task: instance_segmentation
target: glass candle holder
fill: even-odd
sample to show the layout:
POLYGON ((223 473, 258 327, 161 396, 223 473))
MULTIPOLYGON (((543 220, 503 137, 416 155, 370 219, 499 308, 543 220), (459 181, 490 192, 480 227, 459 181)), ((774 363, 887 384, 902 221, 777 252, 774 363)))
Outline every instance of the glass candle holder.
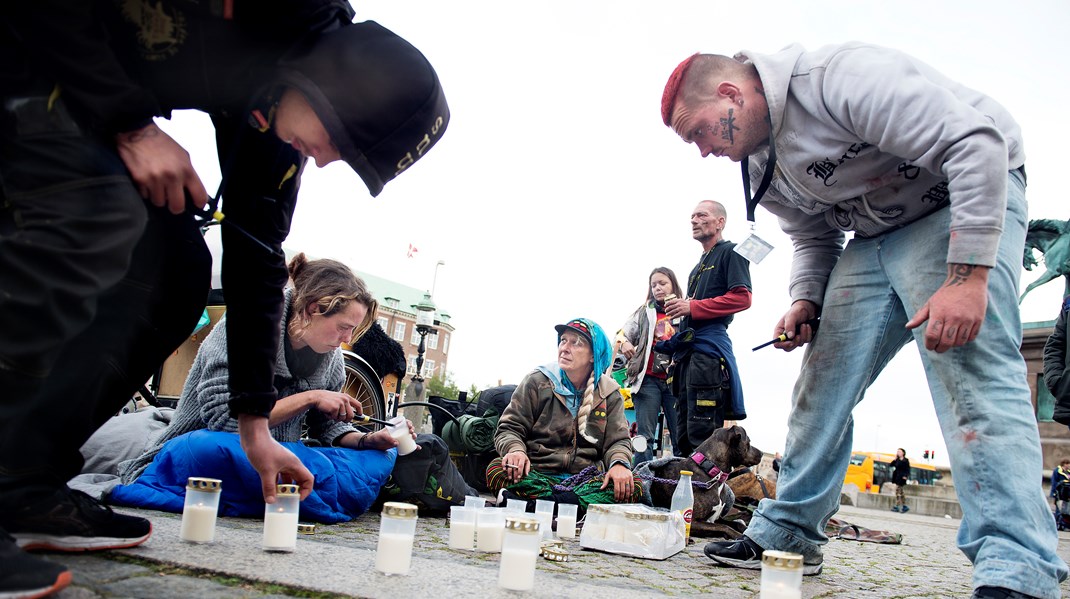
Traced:
POLYGON ((574 504, 559 503, 557 507, 557 537, 561 539, 570 539, 575 538, 578 510, 578 506, 574 504))
POLYGON ((556 503, 551 500, 545 500, 539 499, 535 501, 535 514, 540 523, 540 528, 543 540, 550 540, 554 538, 553 527, 553 516, 556 503))
POLYGON ((581 535, 586 540, 599 541, 604 539, 606 534, 606 529, 609 517, 609 513, 605 506, 600 504, 594 504, 588 506, 581 535))
POLYGON ((625 541, 626 520, 624 513, 615 511, 608 514, 606 520, 606 525, 604 537, 604 541, 622 543, 625 541))
POLYGON ((375 569, 387 575, 404 575, 409 573, 416 526, 418 518, 418 511, 415 505, 398 502, 388 502, 383 505, 375 562, 375 569))
POLYGON ((764 551, 762 557, 760 592, 760 599, 801 599, 802 593, 803 558, 800 554, 778 551, 764 551))
POLYGON ((531 591, 534 587, 534 577, 536 562, 540 552, 540 523, 534 518, 510 515, 505 518, 505 527, 504 531, 498 581, 501 588, 520 591, 531 591))
POLYGON ((471 550, 475 547, 476 521, 477 510, 462 506, 451 506, 449 528, 449 547, 453 549, 471 550))
POLYGON ((408 455, 417 449, 416 443, 409 430, 407 422, 403 416, 396 416, 388 421, 391 423, 388 427, 389 434, 398 442, 397 451, 398 449, 398 456, 408 455))
POLYGON ((483 497, 479 496, 466 496, 465 499, 464 507, 469 508, 479 509, 483 509, 486 505, 486 501, 483 497))
POLYGON ((277 484, 275 504, 265 504, 265 514, 263 534, 263 547, 264 551, 291 552, 295 550, 299 518, 300 497, 298 485, 292 484, 277 484))
POLYGON ((196 543, 212 543, 214 539, 218 508, 221 492, 221 480, 197 477, 190 477, 187 484, 180 533, 180 539, 185 542, 196 543))
POLYGON ((502 542, 506 515, 505 510, 493 507, 485 507, 478 510, 476 526, 476 550, 487 552, 500 552, 502 548, 502 542))
POLYGON ((507 512, 515 513, 525 513, 528 501, 524 499, 515 499, 511 498, 507 499, 506 508, 507 512))

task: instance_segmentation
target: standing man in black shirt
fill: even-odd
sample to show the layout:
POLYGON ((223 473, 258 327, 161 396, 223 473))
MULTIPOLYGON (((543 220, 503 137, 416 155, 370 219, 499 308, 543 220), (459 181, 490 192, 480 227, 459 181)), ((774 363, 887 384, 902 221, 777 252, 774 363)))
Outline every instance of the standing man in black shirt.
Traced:
POLYGON ((703 256, 688 278, 687 297, 665 300, 666 314, 671 318, 683 317, 680 327, 685 342, 678 345, 674 355, 673 386, 677 401, 679 447, 674 447, 675 456, 688 456, 726 420, 741 420, 746 418, 742 389, 727 328, 735 314, 751 306, 751 282, 748 261, 734 250, 735 244, 724 239, 723 232, 726 221, 726 211, 720 203, 707 200, 699 203, 691 216, 692 235, 703 247, 703 256))

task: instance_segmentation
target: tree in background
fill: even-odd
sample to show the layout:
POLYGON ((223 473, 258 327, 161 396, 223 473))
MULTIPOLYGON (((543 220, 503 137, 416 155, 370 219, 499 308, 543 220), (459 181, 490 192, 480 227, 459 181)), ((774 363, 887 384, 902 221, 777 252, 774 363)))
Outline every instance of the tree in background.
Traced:
MULTIPOLYGON (((440 396, 452 400, 458 400, 461 390, 454 381, 452 373, 447 372, 445 375, 436 374, 426 381, 428 396, 440 396)), ((466 401, 474 404, 477 400, 478 390, 473 383, 467 391, 467 396, 466 401)))

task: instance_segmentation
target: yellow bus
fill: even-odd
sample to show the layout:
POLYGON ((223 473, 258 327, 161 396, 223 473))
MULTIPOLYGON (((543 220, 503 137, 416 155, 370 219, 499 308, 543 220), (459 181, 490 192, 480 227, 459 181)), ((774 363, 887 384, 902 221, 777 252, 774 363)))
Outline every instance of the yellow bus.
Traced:
MULTIPOLYGON (((854 452, 849 463, 844 483, 856 485, 861 492, 879 493, 882 483, 891 482, 892 474, 891 462, 895 459, 896 455, 876 452, 854 452)), ((943 476, 932 465, 919 462, 912 462, 907 483, 914 484, 932 485, 943 476)))

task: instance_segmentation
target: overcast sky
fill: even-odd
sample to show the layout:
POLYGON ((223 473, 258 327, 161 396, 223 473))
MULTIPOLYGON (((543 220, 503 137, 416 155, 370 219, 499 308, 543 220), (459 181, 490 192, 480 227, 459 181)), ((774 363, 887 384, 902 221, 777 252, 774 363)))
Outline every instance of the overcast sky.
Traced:
MULTIPOLYGON (((669 266, 683 280, 700 257, 700 245, 690 238, 689 215, 699 200, 716 199, 729 209, 726 238, 739 242, 748 234, 738 165, 725 159, 703 159, 660 122, 661 89, 672 69, 690 53, 774 52, 795 41, 809 48, 857 39, 905 50, 1006 105, 1022 125, 1028 162, 1030 218, 1070 218, 1063 179, 1068 167, 1061 151, 1070 132, 1064 106, 1070 96, 1066 61, 1070 54, 1070 3, 1060 0, 1015 3, 970 0, 831 3, 799 0, 744 3, 603 1, 466 2, 362 0, 355 4, 359 20, 376 20, 418 46, 435 65, 447 94, 453 118, 444 137, 430 153, 375 198, 344 164, 307 169, 287 248, 339 259, 357 269, 429 291, 440 259, 434 300, 453 317, 448 367, 460 388, 516 382, 537 365, 555 361, 555 324, 576 316, 590 316, 612 335, 645 298, 647 276, 655 266, 669 266), (409 243, 419 248, 415 258, 407 258, 409 243)), ((770 213, 758 209, 758 233, 776 246, 772 254, 753 269, 754 303, 731 326, 750 416, 744 423, 755 445, 768 452, 783 449, 792 388, 802 351, 749 350, 767 339, 788 305, 786 286, 792 248, 770 213)), ((936 449, 938 464, 948 461, 915 346, 908 346, 889 366, 855 412, 855 449, 893 452, 900 445, 916 460, 924 449, 936 449)), ((196 165, 211 190, 219 183, 208 120, 183 112, 167 127, 194 155, 196 165)), ((1062 292, 1061 281, 1036 289, 1022 305, 1024 321, 1054 320, 1062 292)), ((1023 287, 1040 273, 1023 271, 1023 287)))

